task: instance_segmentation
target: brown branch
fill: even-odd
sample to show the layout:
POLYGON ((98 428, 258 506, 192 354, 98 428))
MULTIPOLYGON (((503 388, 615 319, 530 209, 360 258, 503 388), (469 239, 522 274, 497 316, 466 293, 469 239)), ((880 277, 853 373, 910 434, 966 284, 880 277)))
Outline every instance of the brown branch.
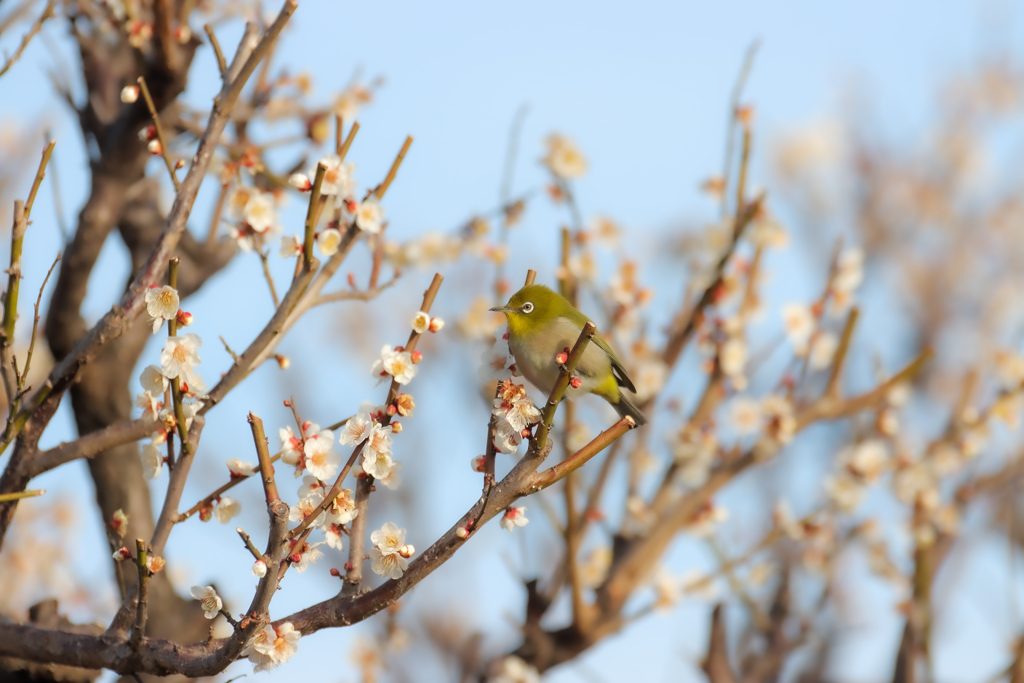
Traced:
POLYGON ((151 418, 140 418, 132 421, 116 423, 105 428, 85 435, 73 441, 61 444, 48 450, 40 452, 32 459, 23 464, 26 476, 32 478, 76 459, 91 458, 113 447, 133 442, 143 438, 155 431, 158 425, 151 418))
POLYGON ((707 654, 701 666, 708 678, 709 683, 735 683, 736 679, 729 663, 724 618, 724 605, 720 603, 714 607, 711 617, 711 625, 709 631, 709 641, 707 654))
POLYGON ((136 605, 136 616, 130 640, 131 649, 137 649, 142 641, 148 614, 148 590, 150 573, 147 564, 147 550, 145 540, 136 538, 136 565, 138 573, 138 599, 136 605))
POLYGON ((262 420, 250 411, 248 417, 259 462, 259 469, 266 499, 268 506, 280 499, 274 475, 274 470, 268 448, 268 441, 264 431, 262 420))

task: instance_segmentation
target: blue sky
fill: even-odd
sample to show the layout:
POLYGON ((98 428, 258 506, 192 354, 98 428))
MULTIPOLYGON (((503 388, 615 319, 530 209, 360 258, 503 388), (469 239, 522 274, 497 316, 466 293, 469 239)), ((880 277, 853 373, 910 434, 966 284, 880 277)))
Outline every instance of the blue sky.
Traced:
MULTIPOLYGON (((280 60, 314 76, 317 95, 325 102, 357 72, 386 80, 373 105, 360 116, 361 130, 352 154, 366 184, 382 176, 407 133, 416 140, 386 201, 392 236, 408 238, 430 229, 454 229, 472 214, 496 206, 510 123, 521 105, 527 106, 514 187, 521 192, 545 181, 537 162, 543 137, 556 130, 574 137, 590 159, 590 171, 576 189, 585 216, 604 212, 621 220, 631 232, 626 251, 638 257, 656 247, 666 229, 683 221, 712 220, 717 212, 696 187, 721 166, 728 98, 745 51, 754 39, 762 42, 744 99, 757 105, 755 171, 763 171, 766 146, 776 133, 836 115, 844 92, 857 83, 891 135, 914 136, 928 116, 933 90, 942 76, 1001 49, 1022 44, 1024 25, 1010 1, 673 2, 625 3, 600 2, 438 3, 407 2, 357 3, 304 0, 280 49, 280 60)), ((516 614, 521 601, 508 568, 536 564, 545 531, 531 527, 517 539, 490 528, 415 592, 407 610, 447 611, 446 590, 488 607, 477 625, 503 629, 505 638, 485 643, 494 649, 514 643, 517 636, 503 613, 516 614)), ((641 666, 650 680, 702 680, 696 665, 705 647, 704 605, 687 605, 674 615, 652 617, 549 677, 551 681, 622 679, 641 666)), ((218 408, 203 439, 210 450, 208 476, 246 445, 243 415, 250 408, 284 425, 280 400, 288 391, 345 401, 345 407, 318 407, 317 420, 326 423, 348 412, 347 405, 382 393, 344 357, 327 357, 323 366, 297 363, 299 371, 322 375, 297 387, 264 370, 245 392, 218 408), (353 397, 338 386, 366 393, 353 397)), ((68 111, 56 105, 45 74, 52 63, 38 40, 15 69, 0 81, 0 122, 5 128, 30 129, 43 119, 55 134, 65 216, 71 222, 85 194, 83 151, 68 111)), ((453 435, 449 459, 418 466, 435 494, 415 499, 434 503, 420 518, 400 518, 418 548, 424 548, 476 499, 479 484, 465 464, 479 447, 481 428, 453 435)), ((192 304, 210 378, 228 363, 215 338, 226 331, 241 347, 261 320, 222 312, 232 293, 251 284, 257 268, 251 259, 235 265, 192 304)), ((534 267, 549 278, 556 261, 557 226, 566 219, 541 201, 529 210, 523 226, 513 234, 510 274, 534 267)), ((485 414, 444 367, 425 368, 420 412, 409 424, 412 435, 430 439, 430 427, 445 419, 447 405, 472 406, 480 426, 485 414)), ((26 249, 30 272, 23 291, 34 291, 59 244, 49 195, 43 193, 26 249)), ((352 634, 338 631, 302 640, 298 660, 261 680, 285 680, 322 671, 318 653, 347 651, 352 634)), ((193 582, 217 580, 240 610, 249 592, 248 563, 240 552, 214 567, 193 563, 187 568, 193 582)), ((875 679, 889 669, 895 641, 890 621, 851 656, 850 678, 875 679)), ((348 313, 298 329, 283 349, 297 359, 310 352, 329 355, 338 342, 309 333, 345 330, 355 319, 348 313)), ((101 315, 123 283, 120 246, 112 242, 91 287, 90 312, 101 315)), ((327 578, 300 583, 293 578, 275 606, 274 617, 332 593, 327 578)), ((186 530, 176 548, 183 555, 237 546, 232 530, 202 527, 203 535, 186 530)), ((454 321, 472 279, 455 274, 442 290, 436 310, 454 321)), ((215 92, 212 59, 204 49, 195 63, 192 102, 202 102, 215 92)), ((89 497, 80 487, 82 468, 44 478, 47 489, 89 497)), ((975 671, 954 656, 941 670, 951 681, 975 671)), ((393 329, 405 327, 407 299, 392 297, 381 300, 401 311, 393 329)), ((69 438, 66 413, 55 421, 49 441, 69 438)), ((411 272, 408 293, 425 288, 431 273, 411 272)), ((237 26, 218 29, 226 51, 238 34, 237 26)), ((331 665, 339 680, 352 680, 342 661, 331 665)), ((52 25, 47 32, 55 43, 66 41, 64 30, 52 25)), ((754 172, 757 184, 771 181, 764 172, 754 172)), ((84 544, 96 526, 83 525, 84 544)), ((253 511, 246 523, 256 527, 260 519, 253 511)))

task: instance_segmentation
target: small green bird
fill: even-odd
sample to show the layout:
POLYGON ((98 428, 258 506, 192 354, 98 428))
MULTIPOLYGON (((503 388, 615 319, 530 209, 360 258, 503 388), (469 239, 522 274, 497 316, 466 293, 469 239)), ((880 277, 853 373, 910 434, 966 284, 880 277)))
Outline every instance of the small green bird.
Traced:
MULTIPOLYGON (((556 355, 573 346, 589 319, 562 296, 546 286, 533 284, 525 286, 513 295, 505 306, 489 309, 504 313, 507 319, 509 335, 508 344, 519 370, 527 380, 543 391, 551 391, 561 370, 555 359, 556 355)), ((630 416, 638 426, 646 424, 646 418, 622 389, 635 393, 636 389, 611 347, 599 334, 595 334, 576 366, 576 375, 581 381, 578 387, 569 386, 564 396, 571 400, 583 394, 592 393, 601 397, 613 406, 620 416, 630 416)))

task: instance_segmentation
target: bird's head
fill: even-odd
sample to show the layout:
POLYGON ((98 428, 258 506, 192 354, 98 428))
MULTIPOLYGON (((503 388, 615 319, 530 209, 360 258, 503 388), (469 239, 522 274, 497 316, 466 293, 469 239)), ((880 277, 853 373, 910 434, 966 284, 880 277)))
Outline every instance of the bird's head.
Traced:
POLYGON ((534 284, 525 286, 514 294, 504 306, 496 307, 490 310, 504 313, 508 322, 510 335, 517 336, 529 335, 559 316, 565 317, 573 310, 571 304, 563 297, 546 286, 534 284))

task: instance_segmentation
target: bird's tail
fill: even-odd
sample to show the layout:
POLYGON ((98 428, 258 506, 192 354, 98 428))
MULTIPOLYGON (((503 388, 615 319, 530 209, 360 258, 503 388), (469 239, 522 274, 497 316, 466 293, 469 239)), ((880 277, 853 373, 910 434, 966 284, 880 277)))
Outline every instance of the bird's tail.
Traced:
POLYGON ((620 390, 617 402, 612 404, 620 416, 628 416, 632 418, 638 427, 646 424, 647 420, 645 416, 626 394, 626 392, 620 390))

